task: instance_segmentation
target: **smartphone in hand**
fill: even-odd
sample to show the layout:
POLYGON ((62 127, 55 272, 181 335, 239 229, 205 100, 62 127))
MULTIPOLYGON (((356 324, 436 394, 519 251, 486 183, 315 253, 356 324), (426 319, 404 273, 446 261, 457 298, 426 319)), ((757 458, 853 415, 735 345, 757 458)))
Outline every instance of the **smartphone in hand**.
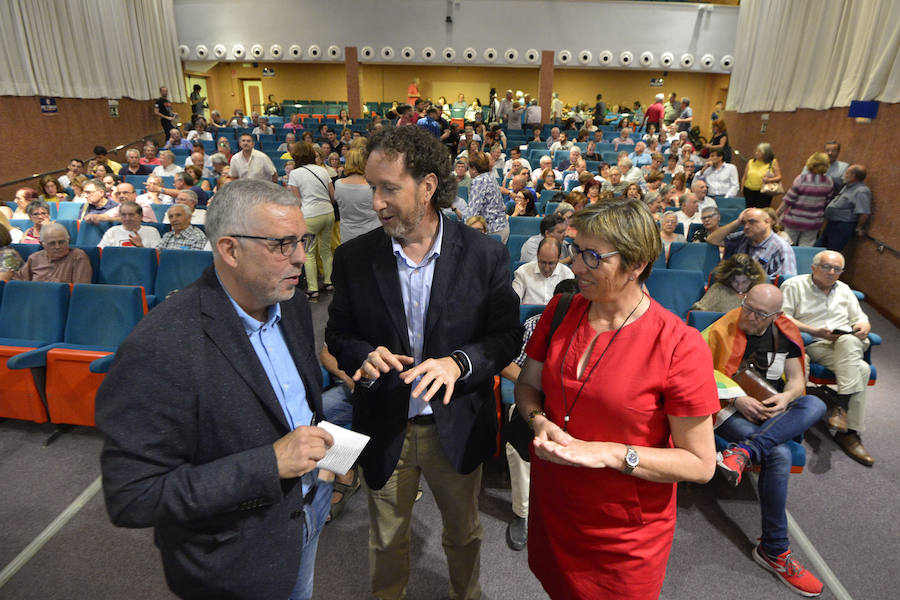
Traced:
POLYGON ((834 329, 831 333, 837 335, 846 335, 854 333, 851 331, 838 329, 834 329))

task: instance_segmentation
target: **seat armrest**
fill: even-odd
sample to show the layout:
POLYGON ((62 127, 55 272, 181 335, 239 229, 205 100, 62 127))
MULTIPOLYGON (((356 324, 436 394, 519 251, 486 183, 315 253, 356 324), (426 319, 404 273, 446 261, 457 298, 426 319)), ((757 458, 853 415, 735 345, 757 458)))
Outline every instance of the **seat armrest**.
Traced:
POLYGON ((63 346, 63 344, 59 343, 57 344, 52 344, 38 348, 19 354, 8 359, 6 367, 12 370, 40 367, 46 366, 46 358, 49 351, 55 348, 63 346))
POLYGON ((89 372, 101 374, 107 373, 115 357, 114 353, 94 360, 89 366, 89 372))
POLYGON ((881 345, 882 343, 882 339, 880 335, 879 335, 875 333, 871 332, 867 335, 871 345, 881 345))

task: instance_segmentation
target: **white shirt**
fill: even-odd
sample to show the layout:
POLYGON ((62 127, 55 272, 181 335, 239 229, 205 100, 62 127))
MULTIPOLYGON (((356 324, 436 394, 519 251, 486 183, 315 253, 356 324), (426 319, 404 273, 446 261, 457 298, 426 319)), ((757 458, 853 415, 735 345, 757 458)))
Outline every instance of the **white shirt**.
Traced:
POLYGON ((230 174, 232 177, 257 179, 271 181, 273 176, 277 172, 274 165, 268 155, 256 149, 252 149, 249 160, 244 157, 243 151, 233 155, 230 164, 230 174))
POLYGON ((573 143, 568 140, 564 143, 557 141, 550 145, 549 150, 554 153, 560 150, 565 151, 569 151, 573 148, 573 143))
POLYGON ((700 210, 699 207, 693 216, 689 217, 681 210, 676 211, 676 217, 679 223, 683 223, 684 233, 685 237, 688 232, 690 225, 694 223, 698 224, 702 224, 700 210))
MULTIPOLYGON (((117 225, 111 227, 106 231, 98 244, 100 248, 111 246, 132 246, 130 238, 133 233, 127 230, 121 225, 117 225)), ((142 225, 137 233, 140 235, 143 247, 154 248, 158 245, 161 239, 159 232, 156 228, 142 225)))
POLYGON ((696 177, 706 182, 708 187, 708 195, 712 196, 727 197, 733 197, 737 195, 739 188, 739 180, 737 170, 733 164, 723 162, 719 169, 715 169, 711 167, 696 177))
POLYGON ((785 315, 813 327, 825 327, 830 330, 838 329, 848 331, 852 329, 852 325, 861 322, 869 322, 868 318, 861 309, 857 298, 849 286, 841 281, 837 281, 828 295, 816 286, 810 274, 794 276, 786 281, 780 286, 783 293, 783 310, 785 315))
MULTIPOLYGON (((542 176, 544 169, 538 167, 533 171, 532 176, 532 181, 535 185, 542 176)), ((558 180, 562 179, 562 175, 560 171, 556 169, 552 169, 555 179, 558 180)))
POLYGON ((529 176, 532 174, 532 170, 528 161, 521 157, 516 159, 510 159, 505 162, 503 167, 504 175, 510 171, 514 163, 517 163, 521 166, 528 172, 529 176))
POLYGON ((627 173, 623 174, 622 181, 626 181, 628 183, 639 183, 643 182, 643 173, 639 167, 633 166, 627 173))
POLYGON ((152 172, 152 175, 159 176, 159 177, 174 176, 175 174, 183 171, 182 167, 173 162, 169 167, 165 167, 161 164, 155 167, 152 172))
MULTIPOLYGON (((142 207, 150 206, 155 203, 149 193, 145 193, 137 196, 135 201, 142 207)), ((160 205, 161 204, 173 204, 174 200, 172 197, 167 195, 160 192, 158 195, 160 205)))
POLYGON ((560 281, 574 278, 574 274, 568 266, 561 264, 557 265, 550 277, 544 277, 541 273, 537 261, 531 261, 521 266, 516 270, 512 286, 519 297, 522 304, 531 304, 546 305, 553 296, 553 292, 560 281))
MULTIPOLYGON (((206 215, 207 211, 203 209, 196 209, 192 212, 191 219, 191 224, 194 225, 200 224, 205 226, 206 220, 206 215)), ((169 224, 168 212, 166 214, 163 221, 164 224, 169 224)))
POLYGON ((717 204, 714 198, 707 195, 700 202, 698 206, 698 213, 701 213, 704 208, 709 207, 718 208, 717 204))

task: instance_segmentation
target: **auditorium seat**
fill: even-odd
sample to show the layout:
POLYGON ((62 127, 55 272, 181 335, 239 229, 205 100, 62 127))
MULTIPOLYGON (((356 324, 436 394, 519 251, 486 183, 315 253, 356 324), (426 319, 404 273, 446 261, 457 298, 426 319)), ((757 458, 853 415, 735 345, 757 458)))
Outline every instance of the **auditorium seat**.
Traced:
POLYGON ((78 246, 97 246, 106 230, 108 230, 112 224, 111 222, 100 222, 95 224, 79 221, 78 234, 75 243, 78 246))
POLYGON ((159 255, 159 261, 153 295, 148 297, 148 305, 152 308, 166 299, 170 294, 188 286, 198 279, 206 268, 213 264, 212 251, 180 250, 160 250, 159 255))
POLYGON ((97 281, 101 284, 142 286, 146 294, 152 293, 155 287, 157 267, 157 252, 155 248, 125 247, 108 247, 101 250, 99 276, 97 281))
POLYGON ((91 283, 98 283, 100 270, 100 248, 95 245, 93 246, 74 246, 84 252, 85 252, 91 264, 92 270, 92 279, 91 283))
POLYGON ((746 207, 746 202, 744 198, 740 197, 720 197, 715 200, 717 206, 720 210, 725 209, 732 210, 736 209, 742 212, 746 207))
POLYGON ((169 204, 150 204, 152 210, 153 210, 158 222, 163 223, 167 213, 168 208, 172 205, 169 204))
POLYGON ((510 234, 525 235, 537 235, 540 231, 540 227, 541 217, 513 216, 509 218, 510 234))
POLYGON ((667 263, 668 269, 698 270, 702 272, 705 279, 720 261, 718 247, 705 243, 672 242, 667 263))
POLYGON ((521 249, 526 240, 530 237, 530 235, 514 234, 510 234, 506 244, 509 251, 511 261, 520 261, 521 249))
POLYGON ((84 203, 83 201, 63 201, 58 203, 57 219, 62 220, 79 220, 84 203))
POLYGON ((11 244, 10 247, 16 250, 24 261, 27 261, 29 256, 34 253, 43 249, 41 245, 37 244, 22 244, 11 244))
POLYGON ((147 311, 143 288, 128 286, 77 284, 73 287, 69 303, 63 342, 46 345, 13 357, 7 363, 10 369, 18 369, 46 367, 46 384, 45 393, 50 421, 56 424, 94 426, 94 396, 104 376, 90 372, 89 365, 95 360, 115 351, 147 311))
POLYGON ((823 247, 812 247, 792 246, 797 265, 797 274, 810 274, 812 262, 815 255, 827 249, 823 247))
POLYGON ((687 313, 687 325, 695 328, 702 332, 714 322, 723 316, 726 313, 722 312, 702 311, 692 310, 687 313))
POLYGON ((23 370, 12 370, 7 367, 7 360, 17 355, 63 340, 69 303, 69 286, 63 283, 11 281, 4 286, 2 303, 0 303, 0 418, 19 419, 42 423, 47 421, 47 414, 37 383, 43 384, 44 372, 31 373, 23 370))
POLYGON ((675 269, 654 269, 646 282, 647 287, 651 297, 663 306, 680 317, 684 319, 692 305, 701 298, 705 290, 706 277, 699 271, 694 271, 675 269))

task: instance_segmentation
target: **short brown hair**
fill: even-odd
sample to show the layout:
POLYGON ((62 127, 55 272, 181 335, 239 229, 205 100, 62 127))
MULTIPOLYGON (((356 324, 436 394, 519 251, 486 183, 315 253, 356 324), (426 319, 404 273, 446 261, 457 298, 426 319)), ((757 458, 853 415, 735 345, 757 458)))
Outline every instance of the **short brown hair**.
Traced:
POLYGON ((474 168, 479 173, 487 173, 490 169, 490 161, 487 154, 481 151, 477 152, 469 153, 468 159, 469 167, 474 168))
POLYGON ((590 205, 575 214, 572 226, 580 234, 604 240, 615 248, 621 256, 623 271, 642 263, 647 263, 639 277, 639 282, 645 281, 650 275, 654 261, 659 257, 662 247, 659 231, 653 218, 642 200, 615 200, 590 205))
POLYGON ((298 167, 309 164, 315 164, 317 155, 316 150, 312 143, 304 142, 297 142, 290 148, 291 155, 298 167))

